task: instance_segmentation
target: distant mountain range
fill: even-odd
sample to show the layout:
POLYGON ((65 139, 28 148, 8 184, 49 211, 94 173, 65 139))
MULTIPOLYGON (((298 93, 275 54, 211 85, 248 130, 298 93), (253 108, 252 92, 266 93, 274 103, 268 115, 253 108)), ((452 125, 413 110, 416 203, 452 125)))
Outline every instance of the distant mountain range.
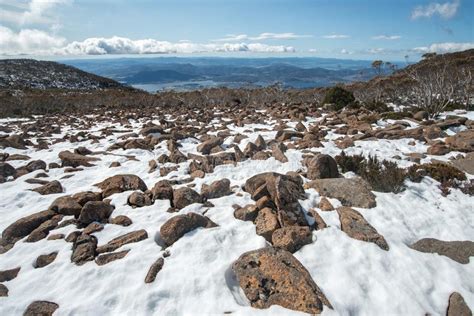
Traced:
POLYGON ((281 83, 284 87, 299 88, 308 88, 329 86, 338 83, 345 83, 363 80, 369 80, 377 74, 371 67, 371 61, 366 61, 314 58, 230 58, 208 57, 160 57, 144 58, 88 59, 62 61, 65 63, 95 74, 111 78, 126 84, 150 91, 154 91, 163 89, 190 90, 213 86, 241 87, 246 86, 266 86, 276 83, 281 83))

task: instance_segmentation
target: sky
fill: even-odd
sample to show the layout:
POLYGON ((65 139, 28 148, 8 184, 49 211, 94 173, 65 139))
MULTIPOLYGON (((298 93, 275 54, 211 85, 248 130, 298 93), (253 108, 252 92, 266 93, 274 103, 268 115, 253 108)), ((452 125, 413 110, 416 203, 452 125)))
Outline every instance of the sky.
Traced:
POLYGON ((428 52, 444 53, 474 48, 474 0, 310 0, 94 0, 0 0, 0 56, 50 56, 57 58, 84 56, 148 56, 156 54, 198 56, 206 55, 229 56, 305 56, 359 59, 405 60, 406 56, 413 60, 419 59, 422 54, 428 52))

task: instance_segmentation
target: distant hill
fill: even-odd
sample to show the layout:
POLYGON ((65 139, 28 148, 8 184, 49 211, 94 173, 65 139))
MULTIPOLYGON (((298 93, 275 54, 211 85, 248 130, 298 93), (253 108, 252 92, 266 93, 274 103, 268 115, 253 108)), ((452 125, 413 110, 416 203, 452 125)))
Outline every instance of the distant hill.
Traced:
POLYGON ((4 60, 0 60, 0 89, 61 89, 84 90, 113 89, 130 89, 117 81, 86 72, 70 66, 55 62, 47 61, 41 61, 29 59, 8 59, 4 60))

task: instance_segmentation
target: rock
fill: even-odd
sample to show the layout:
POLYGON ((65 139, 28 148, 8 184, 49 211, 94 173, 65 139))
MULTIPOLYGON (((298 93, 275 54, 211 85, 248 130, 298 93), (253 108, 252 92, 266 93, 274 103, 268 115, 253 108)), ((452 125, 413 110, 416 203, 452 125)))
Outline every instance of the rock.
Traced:
POLYGON ((160 134, 164 133, 164 131, 162 127, 154 125, 154 126, 145 127, 141 129, 139 133, 144 136, 148 136, 150 134, 160 134))
POLYGON ((53 302, 43 301, 35 301, 30 304, 29 304, 27 308, 23 314, 23 316, 52 316, 55 311, 59 308, 59 305, 53 302))
POLYGON ((65 235, 63 234, 53 234, 49 236, 48 236, 47 240, 57 240, 64 239, 65 237, 65 235))
POLYGON ((35 262, 34 267, 37 268, 41 268, 46 266, 50 264, 56 259, 58 252, 51 252, 53 253, 38 256, 38 257, 35 262))
POLYGON ((272 156, 277 160, 283 163, 289 162, 288 161, 288 159, 284 153, 286 150, 286 146, 282 143, 277 143, 279 144, 275 144, 272 148, 272 156))
POLYGON ((82 233, 85 234, 92 234, 96 232, 102 231, 104 229, 104 225, 97 222, 92 222, 83 229, 82 233))
POLYGON ((237 219, 244 221, 251 221, 253 222, 257 217, 259 210, 256 205, 250 204, 244 207, 236 209, 234 212, 234 217, 237 219))
POLYGON ((77 265, 82 265, 88 261, 93 261, 96 255, 97 242, 97 238, 92 235, 82 234, 78 236, 73 245, 73 251, 71 257, 71 261, 77 265))
POLYGON ((12 269, 0 271, 0 282, 6 282, 10 281, 14 279, 18 276, 18 274, 21 269, 21 267, 17 267, 12 269))
POLYGON ((62 162, 62 167, 72 167, 74 168, 79 166, 90 167, 94 165, 90 163, 92 162, 101 160, 98 158, 94 157, 90 157, 68 151, 61 151, 58 155, 62 162))
POLYGON ((361 178, 353 178, 349 179, 345 178, 335 178, 333 179, 319 179, 309 182, 304 185, 305 189, 314 188, 320 195, 338 199, 342 205, 351 207, 370 208, 375 207, 376 205, 375 195, 371 191, 371 187, 366 181, 361 178))
POLYGON ((451 151, 450 148, 443 144, 435 144, 427 148, 427 154, 432 155, 444 155, 450 152, 451 151))
POLYGON ((201 194, 204 198, 209 199, 213 199, 222 197, 231 194, 230 185, 230 180, 226 179, 222 179, 222 180, 215 181, 209 185, 204 184, 202 185, 201 194))
POLYGON ((420 121, 425 120, 423 119, 428 119, 429 117, 429 116, 428 112, 424 111, 420 111, 416 112, 413 116, 414 119, 420 121))
POLYGON ((262 152, 258 152, 254 154, 251 158, 251 159, 256 160, 265 160, 269 159, 271 155, 267 152, 261 151, 262 152))
POLYGON ((148 206, 152 204, 151 200, 149 196, 141 192, 134 192, 128 197, 127 202, 127 204, 131 205, 133 207, 139 207, 148 206))
MULTIPOLYGON (((250 158, 254 156, 259 150, 257 146, 254 143, 250 142, 249 142, 244 149, 243 154, 245 157, 250 158)), ((238 148, 237 146, 236 148, 238 148)))
POLYGON ((455 150, 465 152, 470 152, 474 151, 474 129, 470 129, 468 130, 462 131, 457 133, 456 135, 450 136, 445 139, 445 143, 453 150, 455 150))
POLYGON ((42 224, 57 214, 54 211, 48 210, 46 211, 38 212, 20 219, 16 221, 5 229, 2 234, 2 239, 9 242, 13 242, 28 235, 32 232, 42 224))
POLYGON ((168 200, 172 201, 173 199, 173 190, 172 186, 168 180, 161 180, 155 184, 151 191, 152 195, 152 199, 153 201, 158 200, 168 200))
POLYGON ((374 243, 382 249, 388 251, 389 247, 383 236, 379 234, 375 228, 370 225, 360 213, 356 211, 349 207, 338 207, 337 210, 339 217, 341 225, 341 230, 345 232, 349 237, 359 240, 374 243))
POLYGON ((110 241, 106 244, 97 248, 97 253, 102 253, 115 251, 117 249, 126 244, 138 242, 144 240, 148 238, 148 236, 147 232, 143 229, 135 231, 134 231, 115 238, 110 241))
POLYGON ((162 225, 160 229, 160 233, 161 239, 165 242, 167 246, 170 246, 178 240, 187 233, 199 227, 208 228, 216 227, 217 225, 208 218, 204 216, 200 215, 196 213, 188 213, 186 214, 178 215, 173 217, 168 220, 162 225))
POLYGON ((62 187, 60 182, 56 180, 54 180, 42 186, 31 190, 32 191, 39 193, 42 195, 46 195, 53 194, 62 193, 63 191, 63 187, 62 187))
POLYGON ((323 211, 333 211, 334 209, 333 205, 331 203, 327 198, 323 197, 320 200, 318 207, 323 211))
POLYGON ((118 260, 123 258, 127 255, 130 250, 128 249, 122 251, 104 254, 99 255, 95 260, 96 264, 100 266, 110 263, 110 262, 118 260))
POLYGON ((459 159, 451 160, 450 163, 456 168, 460 170, 468 173, 472 175, 474 175, 474 159, 472 158, 467 159, 465 158, 461 158, 459 159))
POLYGON ((59 214, 66 215, 72 215, 76 217, 77 218, 80 214, 82 207, 75 199, 69 196, 62 196, 64 197, 59 197, 55 199, 51 205, 49 207, 50 210, 54 211, 59 214))
POLYGON ((205 155, 211 154, 210 153, 212 148, 219 146, 223 143, 223 140, 219 137, 211 137, 211 138, 205 141, 199 145, 197 146, 197 150, 201 153, 205 155))
POLYGON ((183 187, 173 191, 173 206, 178 209, 181 209, 185 207, 194 203, 202 203, 203 201, 202 197, 197 192, 192 189, 188 187, 183 187))
POLYGON ((144 192, 148 189, 146 185, 141 178, 135 175, 129 174, 123 174, 121 175, 117 175, 110 177, 99 183, 94 185, 102 189, 102 194, 104 198, 116 193, 119 193, 131 190, 139 190, 144 192))
POLYGON ((82 233, 81 231, 74 231, 70 233, 69 233, 66 238, 65 240, 66 242, 70 242, 74 243, 82 233))
POLYGON ((81 212, 78 219, 82 225, 87 225, 94 222, 106 223, 115 208, 114 206, 106 202, 102 201, 89 201, 82 207, 81 212))
POLYGON ((242 289, 250 303, 252 307, 263 309, 268 308, 273 305, 279 305, 286 308, 311 314, 320 314, 323 310, 323 304, 332 308, 328 300, 312 279, 310 274, 298 260, 289 252, 285 250, 269 247, 244 253, 233 263, 232 268, 242 289))
POLYGON ((459 293, 455 292, 454 292, 450 295, 449 300, 449 302, 446 314, 446 316, 472 316, 472 312, 468 305, 466 303, 463 297, 459 293))
POLYGON ((112 162, 109 166, 109 168, 113 168, 120 167, 121 165, 121 163, 117 161, 112 162))
POLYGON ((42 239, 46 238, 50 231, 56 228, 57 228, 58 224, 62 219, 62 215, 55 215, 50 219, 42 223, 41 225, 31 232, 25 242, 36 242, 42 239))
POLYGON ((266 149, 267 147, 266 143, 262 136, 260 135, 258 135, 254 143, 258 151, 261 151, 266 149))
POLYGON ((312 226, 315 230, 319 230, 323 229, 327 227, 327 225, 323 219, 315 209, 309 209, 308 212, 309 213, 308 215, 312 216, 315 222, 314 223, 312 226))
POLYGON ((0 138, 0 147, 5 147, 3 148, 11 147, 17 149, 27 149, 26 145, 30 145, 23 138, 22 136, 18 135, 11 135, 9 136, 4 138, 0 138))
POLYGON ((148 163, 149 168, 148 173, 151 173, 155 171, 158 167, 158 165, 157 161, 152 159, 148 163))
POLYGON ((133 223, 131 219, 128 217, 124 215, 120 215, 118 216, 109 220, 110 224, 118 225, 126 227, 131 225, 133 223))
POLYGON ((0 285, 0 297, 8 297, 8 292, 9 292, 7 287, 5 285, 1 284, 0 285))
POLYGON ((445 256, 459 263, 464 264, 469 264, 469 258, 474 255, 474 242, 470 241, 444 241, 432 238, 424 238, 409 246, 413 249, 421 252, 428 253, 436 253, 440 255, 445 256))
POLYGON ((312 242, 312 236, 310 228, 306 226, 289 226, 281 228, 275 230, 272 235, 272 243, 274 247, 281 248, 292 253, 296 252, 303 246, 312 242))
POLYGON ((269 208, 264 208, 259 211, 257 216, 255 220, 256 230, 257 235, 264 237, 267 241, 272 242, 272 236, 275 230, 281 227, 280 226, 276 212, 269 208))
POLYGON ((47 166, 45 161, 41 160, 32 160, 34 161, 30 161, 25 167, 28 172, 31 172, 42 169, 42 170, 46 170, 47 166))
POLYGON ((308 170, 307 173, 307 178, 311 180, 319 179, 332 178, 338 178, 339 176, 338 168, 335 159, 328 155, 320 154, 312 158, 305 160, 305 164, 308 170))
POLYGON ((145 283, 151 283, 155 281, 157 275, 162 268, 164 264, 164 259, 160 257, 151 265, 149 269, 145 279, 145 283))
POLYGON ((72 196, 73 199, 82 206, 84 206, 87 202, 92 201, 101 201, 102 199, 102 194, 98 192, 86 191, 84 192, 80 192, 73 195, 72 196))
POLYGON ((15 168, 9 164, 4 162, 0 162, 0 183, 3 182, 4 182, 10 177, 16 178, 17 172, 15 168))

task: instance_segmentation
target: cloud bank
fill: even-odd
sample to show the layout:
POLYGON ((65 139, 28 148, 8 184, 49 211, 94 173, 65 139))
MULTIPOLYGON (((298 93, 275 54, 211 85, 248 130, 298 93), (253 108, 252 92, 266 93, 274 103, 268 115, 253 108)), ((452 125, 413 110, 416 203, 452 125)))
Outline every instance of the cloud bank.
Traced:
POLYGON ((271 40, 275 39, 276 40, 290 40, 302 38, 308 38, 313 36, 311 35, 300 35, 293 33, 272 33, 266 32, 268 33, 262 33, 256 36, 250 36, 246 34, 229 34, 225 37, 220 39, 212 40, 215 42, 224 42, 245 41, 254 41, 271 40))
POLYGON ((375 40, 396 40, 401 39, 401 36, 397 35, 379 35, 377 36, 373 36, 372 39, 375 40))
POLYGON ((328 39, 342 39, 349 38, 349 36, 348 35, 340 34, 332 34, 330 35, 324 35, 323 38, 328 39))
POLYGON ((452 2, 440 3, 431 3, 425 6, 418 6, 413 9, 411 16, 412 19, 425 18, 430 18, 436 15, 440 16, 441 18, 448 19, 453 18, 456 14, 460 5, 460 0, 456 0, 452 2))
POLYGON ((474 49, 474 42, 470 43, 459 43, 450 42, 446 43, 435 43, 430 45, 430 46, 419 47, 412 49, 416 52, 421 53, 435 52, 438 53, 447 53, 459 51, 463 51, 469 49, 474 49))

